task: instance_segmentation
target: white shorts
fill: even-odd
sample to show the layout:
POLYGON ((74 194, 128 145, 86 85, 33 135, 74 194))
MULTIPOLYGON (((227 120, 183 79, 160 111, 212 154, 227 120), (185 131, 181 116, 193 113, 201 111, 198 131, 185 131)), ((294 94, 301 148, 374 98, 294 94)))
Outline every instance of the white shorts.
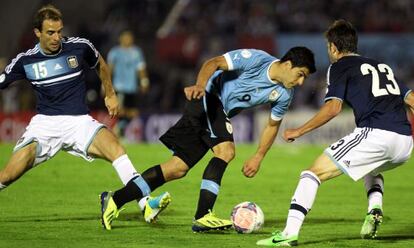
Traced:
POLYGON ((36 114, 31 120, 25 132, 19 140, 14 148, 14 152, 33 142, 37 143, 36 157, 35 160, 34 165, 39 164, 51 158, 60 150, 64 150, 73 155, 81 157, 88 161, 92 161, 93 159, 87 152, 90 145, 94 139, 98 131, 105 126, 94 119, 89 115, 81 115, 75 116, 65 115, 51 116, 36 114))
POLYGON ((379 129, 369 128, 356 128, 353 133, 348 135, 334 143, 323 152, 334 162, 339 169, 356 181, 368 174, 376 175, 383 171, 389 170, 402 164, 409 159, 413 148, 413 137, 379 129))

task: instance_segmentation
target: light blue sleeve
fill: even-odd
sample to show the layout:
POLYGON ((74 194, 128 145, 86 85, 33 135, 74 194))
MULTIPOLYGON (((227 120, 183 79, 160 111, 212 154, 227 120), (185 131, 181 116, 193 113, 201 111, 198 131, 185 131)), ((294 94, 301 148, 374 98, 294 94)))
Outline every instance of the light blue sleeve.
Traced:
POLYGON ((236 50, 230 51, 224 54, 228 67, 229 71, 236 70, 242 70, 246 71, 257 66, 262 65, 265 59, 270 56, 270 55, 263 51, 254 49, 238 49, 240 50, 236 50))
POLYGON ((107 58, 107 63, 110 64, 114 64, 116 59, 115 60, 116 56, 116 48, 112 48, 109 52, 107 58))
POLYGON ((276 121, 277 121, 281 120, 288 110, 288 109, 293 98, 293 88, 292 90, 286 91, 284 91, 280 97, 274 102, 270 105, 272 106, 271 111, 271 118, 276 121))
POLYGON ((137 54, 137 69, 140 70, 145 68, 146 66, 145 60, 142 50, 138 47, 136 48, 137 54))

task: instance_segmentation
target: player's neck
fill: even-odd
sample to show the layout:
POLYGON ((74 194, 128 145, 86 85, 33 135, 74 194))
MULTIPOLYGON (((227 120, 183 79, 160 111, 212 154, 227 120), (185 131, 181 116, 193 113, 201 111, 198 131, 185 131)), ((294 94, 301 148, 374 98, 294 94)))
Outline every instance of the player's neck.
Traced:
POLYGON ((280 61, 276 61, 271 64, 269 71, 269 76, 272 81, 277 82, 282 82, 282 78, 283 70, 282 66, 283 66, 281 62, 280 61))
POLYGON ((343 53, 339 54, 338 58, 336 59, 338 60, 344 57, 353 56, 361 56, 359 54, 351 52, 347 53, 343 53))

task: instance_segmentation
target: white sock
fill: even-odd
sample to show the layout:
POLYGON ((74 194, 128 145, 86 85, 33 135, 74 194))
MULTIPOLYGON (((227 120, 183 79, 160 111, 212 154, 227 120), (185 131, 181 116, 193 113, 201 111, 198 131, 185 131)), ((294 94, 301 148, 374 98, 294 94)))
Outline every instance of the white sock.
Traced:
POLYGON ((286 226, 283 232, 286 236, 298 235, 306 215, 311 209, 315 199, 320 182, 319 178, 311 171, 302 171, 299 182, 291 202, 291 206, 288 215, 286 226))
POLYGON ((374 207, 376 208, 380 207, 382 211, 382 203, 383 195, 379 192, 372 192, 368 197, 368 212, 372 210, 374 207))
POLYGON ((146 203, 148 200, 149 196, 145 196, 139 200, 138 203, 139 206, 142 212, 144 210, 146 203))
POLYGON ((136 170, 126 154, 125 154, 115 160, 112 164, 116 171, 123 184, 125 185, 133 178, 140 175, 136 170))
POLYGON ((0 191, 6 188, 7 186, 2 184, 1 182, 0 184, 0 191))
POLYGON ((374 208, 379 206, 382 210, 383 195, 384 189, 384 182, 383 178, 381 174, 380 174, 376 176, 368 175, 364 177, 364 182, 367 193, 368 199, 368 212, 374 208))

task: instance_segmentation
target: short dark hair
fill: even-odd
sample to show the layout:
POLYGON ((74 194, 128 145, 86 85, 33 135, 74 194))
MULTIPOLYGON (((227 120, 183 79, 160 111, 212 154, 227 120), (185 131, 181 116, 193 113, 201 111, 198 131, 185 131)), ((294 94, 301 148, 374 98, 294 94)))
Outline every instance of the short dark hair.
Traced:
POLYGON ((37 12, 34 18, 34 23, 33 21, 34 28, 36 28, 40 30, 41 32, 42 28, 42 25, 44 20, 48 20, 48 19, 56 21, 62 20, 62 15, 59 9, 58 9, 54 6, 50 4, 49 4, 40 8, 37 12))
POLYGON ((314 73, 316 71, 315 64, 314 56, 313 52, 309 49, 305 47, 293 47, 281 58, 281 62, 290 61, 291 61, 292 65, 292 67, 307 67, 310 73, 314 73))
POLYGON ((343 19, 335 21, 328 29, 325 33, 326 40, 330 43, 334 43, 340 53, 346 52, 357 53, 358 39, 357 32, 351 23, 343 19))

